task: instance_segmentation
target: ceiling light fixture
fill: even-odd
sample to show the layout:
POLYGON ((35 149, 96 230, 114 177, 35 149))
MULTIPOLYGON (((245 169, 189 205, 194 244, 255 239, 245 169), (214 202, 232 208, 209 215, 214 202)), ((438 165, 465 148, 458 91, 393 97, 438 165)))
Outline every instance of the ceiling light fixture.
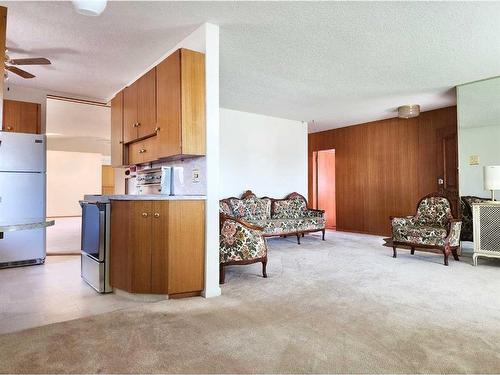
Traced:
POLYGON ((412 118, 419 116, 420 112, 420 105, 416 104, 411 104, 413 105, 405 105, 398 107, 398 117, 407 119, 412 118))
POLYGON ((73 0, 72 2, 75 9, 78 13, 83 15, 90 16, 99 16, 105 9, 107 4, 107 0, 73 0))

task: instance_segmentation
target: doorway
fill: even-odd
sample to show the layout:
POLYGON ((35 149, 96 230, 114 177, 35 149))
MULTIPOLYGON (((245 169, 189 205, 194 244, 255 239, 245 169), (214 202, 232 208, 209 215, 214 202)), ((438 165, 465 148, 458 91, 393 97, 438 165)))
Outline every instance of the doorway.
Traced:
POLYGON ((335 169, 336 158, 335 149, 317 151, 313 153, 313 200, 314 208, 325 210, 326 224, 326 229, 336 229, 336 182, 335 169))
POLYGON ((458 145, 457 132, 456 128, 446 128, 437 130, 437 151, 438 159, 437 164, 438 180, 437 182, 438 192, 444 194, 451 201, 453 216, 458 217, 458 212, 460 205, 458 182, 458 145))

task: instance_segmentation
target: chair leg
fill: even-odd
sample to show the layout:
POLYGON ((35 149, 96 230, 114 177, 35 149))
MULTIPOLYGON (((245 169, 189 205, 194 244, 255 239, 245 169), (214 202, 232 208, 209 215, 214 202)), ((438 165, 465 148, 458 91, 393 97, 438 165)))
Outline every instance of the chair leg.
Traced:
POLYGON ((300 233, 298 233, 296 234, 297 238, 297 241, 299 245, 301 244, 300 241, 300 233))
POLYGON ((325 229, 323 229, 322 232, 322 240, 325 241, 325 229))
POLYGON ((302 233, 302 237, 304 238, 305 234, 306 233, 302 233))
POLYGON ((219 282, 220 284, 224 284, 225 282, 225 272, 224 265, 222 264, 220 264, 219 275, 219 282))
POLYGON ((452 249, 452 253, 454 260, 458 261, 460 260, 458 254, 457 249, 452 249))
POLYGON ((266 278, 267 278, 267 274, 266 270, 267 264, 267 257, 266 259, 262 261, 262 269, 263 277, 266 278))
POLYGON ((397 255, 396 246, 393 246, 393 258, 397 258, 397 255))
POLYGON ((411 247, 411 255, 414 255, 415 251, 415 247, 411 247))
POLYGON ((450 265, 448 263, 448 259, 451 252, 451 250, 449 246, 448 245, 443 249, 444 259, 444 265, 446 266, 450 265))

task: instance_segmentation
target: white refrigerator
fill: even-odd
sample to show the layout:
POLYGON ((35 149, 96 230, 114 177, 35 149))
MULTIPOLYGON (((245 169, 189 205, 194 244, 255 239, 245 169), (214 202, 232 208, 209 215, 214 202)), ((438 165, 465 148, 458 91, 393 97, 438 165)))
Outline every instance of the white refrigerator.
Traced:
MULTIPOLYGON (((46 217, 46 136, 40 135, 4 132, 0 132, 0 223, 14 224, 25 219, 35 219, 42 222, 46 217)), ((0 268, 44 263, 46 252, 46 228, 5 232, 0 242, 0 268)))

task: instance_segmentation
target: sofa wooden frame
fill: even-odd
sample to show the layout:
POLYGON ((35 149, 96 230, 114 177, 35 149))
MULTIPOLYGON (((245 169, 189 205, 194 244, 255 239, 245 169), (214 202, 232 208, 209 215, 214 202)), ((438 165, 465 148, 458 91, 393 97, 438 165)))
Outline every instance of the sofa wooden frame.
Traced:
MULTIPOLYGON (((448 258, 451 253, 456 261, 459 261, 458 252, 459 246, 450 246, 449 242, 451 235, 451 229, 452 223, 456 222, 460 222, 461 220, 453 218, 448 221, 447 235, 444 246, 438 246, 421 244, 409 242, 395 241, 392 233, 391 233, 393 252, 393 258, 397 257, 396 246, 409 246, 411 250, 411 255, 415 255, 414 254, 416 248, 425 249, 429 249, 438 250, 442 252, 444 256, 444 265, 448 267, 448 258)), ((444 198, 448 201, 450 205, 450 209, 452 209, 451 203, 449 199, 446 195, 438 193, 433 193, 427 195, 420 199, 417 205, 416 210, 416 214, 418 211, 418 209, 422 201, 428 198, 444 198)), ((392 216, 390 217, 391 225, 393 219, 398 217, 392 216)))

